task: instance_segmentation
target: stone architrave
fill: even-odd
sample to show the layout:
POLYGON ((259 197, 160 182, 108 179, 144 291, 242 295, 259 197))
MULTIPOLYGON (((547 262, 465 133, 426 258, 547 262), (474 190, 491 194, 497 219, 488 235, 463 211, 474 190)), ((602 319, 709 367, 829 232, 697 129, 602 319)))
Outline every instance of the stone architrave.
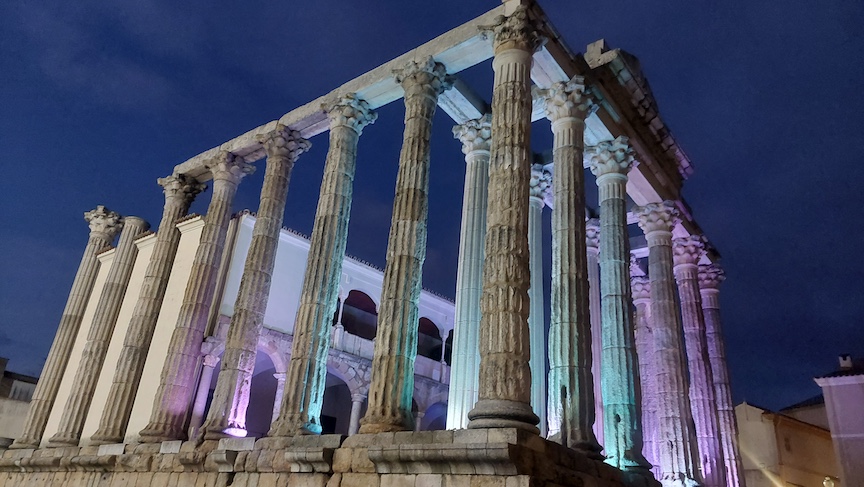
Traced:
POLYGON ((487 222, 481 306, 480 343, 480 363, 478 401, 469 413, 469 428, 500 428, 515 427, 537 434, 539 420, 530 407, 531 385, 529 330, 527 322, 529 307, 528 289, 530 285, 528 242, 528 203, 527 198, 530 176, 530 132, 532 104, 530 71, 533 53, 541 43, 540 33, 524 4, 490 29, 494 34, 494 75, 487 222))
POLYGON ((701 477, 698 471, 697 447, 687 392, 687 376, 684 351, 681 337, 683 330, 675 298, 675 283, 673 275, 672 230, 679 220, 679 213, 673 202, 666 201, 634 208, 632 212, 639 217, 639 224, 646 237, 649 250, 649 267, 653 345, 657 377, 656 389, 658 459, 660 467, 660 480, 665 487, 688 487, 701 485, 701 477))
POLYGON ((590 306, 585 218, 585 201, 583 159, 584 155, 584 122, 591 104, 582 76, 574 76, 570 81, 557 83, 545 91, 545 111, 553 132, 553 157, 555 172, 553 183, 551 301, 550 331, 548 343, 550 364, 548 406, 550 438, 597 457, 601 449, 593 430, 595 419, 594 381, 592 373, 592 350, 590 306))
POLYGON ((592 364, 591 368, 593 383, 595 419, 593 430, 599 445, 604 445, 603 418, 603 409, 601 379, 602 338, 601 315, 600 271, 599 262, 599 247, 600 221, 596 218, 590 218, 585 221, 586 231, 587 263, 587 270, 589 290, 589 305, 591 329, 591 350, 592 364))
POLYGON ((530 305, 528 321, 531 356, 529 363, 532 377, 531 404, 533 410, 539 419, 540 435, 547 436, 547 402, 546 373, 547 367, 544 290, 543 283, 543 252, 542 212, 545 205, 544 200, 552 179, 551 174, 543 169, 542 165, 536 163, 533 167, 529 188, 528 238, 530 279, 529 295, 530 305))
POLYGON ((705 251, 704 237, 699 235, 673 239, 674 272, 678 287, 690 381, 689 391, 691 410, 695 428, 702 475, 706 487, 725 487, 725 469, 720 442, 715 389, 708 354, 706 331, 698 280, 698 263, 705 251))
POLYGON ((652 466, 657 466, 656 423, 657 408, 656 401, 656 378, 657 372, 654 365, 653 340, 651 321, 651 302, 649 277, 631 274, 631 286, 633 301, 635 307, 634 326, 634 333, 636 349, 639 365, 642 406, 643 455, 652 466))
POLYGON ((461 141, 466 165, 456 283, 455 320, 447 410, 447 429, 464 429, 468 424, 467 414, 477 400, 478 395, 480 300, 482 289, 483 247, 485 238, 491 129, 491 115, 487 114, 479 119, 471 120, 453 128, 454 137, 461 141))
POLYGON ((152 254, 129 326, 108 397, 100 422, 98 430, 91 438, 92 444, 119 443, 123 441, 137 391, 164 297, 180 239, 181 234, 175 223, 187 214, 193 200, 205 187, 193 178, 180 174, 175 174, 157 181, 164 191, 165 203, 152 254))
POLYGON ((725 279, 725 274, 719 264, 713 263, 708 265, 699 265, 698 275, 702 306, 705 322, 708 351, 717 402, 718 422, 723 459, 725 464, 726 487, 738 487, 744 479, 738 442, 738 430, 732 400, 719 305, 719 286, 725 279))
POLYGON ((418 303, 422 287, 422 268, 426 253, 431 126, 439 94, 451 86, 444 66, 430 57, 419 61, 412 61, 394 74, 404 91, 405 112, 403 142, 400 155, 393 209, 372 364, 373 373, 369 391, 367 412, 361 422, 360 433, 372 433, 415 429, 411 410, 414 385, 414 362, 417 350, 418 326, 418 303))
POLYGON ((247 164, 243 158, 224 151, 206 163, 213 177, 211 200, 209 204, 175 328, 170 341, 167 357, 163 367, 149 423, 140 433, 140 442, 159 442, 186 438, 185 422, 189 414, 196 389, 196 371, 201 355, 201 348, 207 326, 214 297, 234 197, 241 179, 254 171, 254 166, 247 164))
POLYGON ((590 169, 595 176, 599 192, 600 224, 601 321, 603 350, 601 365, 601 381, 604 410, 604 434, 607 462, 621 469, 648 475, 649 465, 642 454, 641 400, 638 390, 639 373, 634 336, 630 279, 630 254, 626 204, 628 174, 634 163, 633 152, 626 137, 620 135, 615 140, 601 143, 588 149, 590 156, 590 169))
POLYGON ((364 101, 352 94, 344 97, 326 110, 330 121, 329 148, 324 170, 295 324, 292 348, 287 373, 288 381, 292 386, 285 393, 277 396, 275 420, 268 436, 289 436, 301 433, 320 434, 322 430, 320 421, 327 371, 326 365, 331 339, 332 318, 336 310, 348 233, 358 142, 364 126, 374 122, 377 116, 364 101))
POLYGON ((74 386, 64 408, 58 431, 49 441, 49 447, 78 446, 83 426, 86 419, 120 310, 129 282, 138 251, 134 241, 149 229, 149 224, 141 218, 130 216, 123 218, 123 226, 115 253, 102 292, 99 299, 73 383, 74 386))
POLYGON ((14 449, 36 448, 40 444, 52 409, 54 405, 61 380, 65 372, 76 337, 83 319, 83 315, 92 292, 99 268, 98 254, 110 247, 115 237, 122 227, 120 215, 100 205, 93 210, 84 213, 84 218, 89 223, 90 234, 77 271, 53 342, 35 389, 21 435, 10 447, 14 449))
POLYGON ((245 436, 246 412, 248 405, 252 374, 254 370, 257 345, 263 325, 283 219, 291 172, 298 157, 309 149, 311 144, 300 136, 298 132, 279 125, 271 132, 260 137, 260 141, 267 154, 264 178, 258 210, 231 321, 229 326, 213 401, 202 429, 206 439, 216 439, 228 436, 245 436))

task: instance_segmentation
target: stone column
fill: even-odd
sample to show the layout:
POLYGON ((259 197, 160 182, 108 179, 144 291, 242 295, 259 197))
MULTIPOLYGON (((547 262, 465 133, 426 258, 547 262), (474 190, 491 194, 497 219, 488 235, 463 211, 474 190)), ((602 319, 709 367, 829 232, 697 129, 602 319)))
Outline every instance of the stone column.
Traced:
POLYGON ((698 262, 705 252, 704 237, 696 235, 673 239, 674 272, 678 287, 688 366, 690 377, 689 397, 696 435, 702 474, 706 487, 725 487, 724 466, 720 444, 715 389, 708 356, 706 332, 698 281, 698 262))
POLYGON ((276 422, 279 416, 283 400, 287 375, 286 373, 274 373, 273 375, 277 381, 277 385, 274 397, 274 405, 271 420, 271 425, 276 422))
POLYGON ((267 154, 264 179, 259 206, 241 281, 226 339, 226 343, 213 400, 207 418, 202 428, 207 439, 216 439, 228 436, 246 436, 245 419, 258 340, 261 332, 269 295, 278 242, 282 226, 291 171, 298 157, 310 148, 310 143, 301 137, 299 133, 279 124, 275 130, 259 138, 267 154))
POLYGON ((112 335, 129 282, 138 251, 134 241, 149 229, 149 224, 141 218, 131 216, 123 218, 123 226, 118 243, 88 334, 86 343, 73 382, 74 386, 64 408, 58 431, 49 441, 49 446, 77 446, 80 440, 81 431, 84 425, 112 335))
POLYGON ((184 426, 196 388, 196 370, 215 292, 233 201, 240 179, 254 171, 254 167, 247 164, 242 157, 236 157, 228 152, 223 152, 206 163, 213 176, 211 200, 209 204, 178 317, 169 345, 167 357, 162 369, 159 385, 149 423, 140 433, 141 442, 158 442, 187 438, 184 426))
POLYGON ((653 340, 650 311, 651 302, 650 293, 650 283, 647 276, 631 276, 631 283, 632 295, 635 308, 635 328, 634 332, 636 349, 639 365, 642 406, 643 454, 647 461, 654 466, 658 465, 656 438, 656 417, 657 413, 656 396, 656 376, 658 372, 654 366, 653 340))
POLYGON ((414 431, 419 433, 422 429, 422 420, 425 415, 425 412, 419 411, 415 413, 414 418, 414 431))
POLYGON ((360 425, 360 419, 362 404, 366 400, 366 396, 362 394, 351 394, 352 403, 349 422, 348 436, 350 436, 358 433, 360 425))
POLYGON ((593 429, 595 418, 594 381, 592 374, 592 351, 586 233, 583 152, 584 121, 590 104, 582 77, 576 76, 568 82, 558 82, 545 92, 545 110, 553 131, 553 160, 556 168, 553 183, 551 315, 549 337, 549 358, 550 362, 548 403, 550 438, 599 458, 602 447, 597 442, 593 429))
POLYGON ((364 126, 375 121, 377 116, 366 103, 352 94, 342 98, 327 110, 330 122, 329 148, 324 170, 295 324, 293 343, 287 373, 292 386, 276 405, 276 419, 271 428, 269 436, 287 436, 302 433, 321 434, 320 418, 327 372, 326 364, 330 347, 332 320, 337 303, 348 232, 358 140, 364 126))
POLYGON ((180 174, 175 174, 157 181, 164 189, 165 203, 152 255, 149 262, 139 296, 124 341, 106 404, 110 406, 104 408, 98 430, 90 439, 95 444, 123 442, 141 377, 154 332, 181 236, 175 222, 186 215, 194 197, 205 188, 193 178, 180 174))
POLYGON ((678 223, 678 211, 670 200, 662 203, 652 203, 632 210, 639 218, 639 224, 646 236, 649 249, 649 268, 654 351, 657 376, 656 392, 657 398, 657 441, 661 474, 659 478, 665 487, 688 487, 701 484, 701 476, 698 471, 695 437, 687 392, 687 380, 683 347, 681 339, 682 327, 675 299, 675 284, 673 275, 672 228, 678 223))
POLYGON ((420 61, 413 61, 393 74, 404 90, 405 114, 403 144, 400 156, 387 254, 372 365, 372 375, 367 413, 361 422, 360 432, 365 433, 404 430, 413 430, 412 403, 415 359, 417 346, 418 302, 422 287, 422 266, 425 259, 428 210, 428 180, 431 126, 439 94, 451 86, 444 66, 430 58, 420 61))
POLYGON ((193 404, 190 420, 189 433, 190 437, 194 437, 198 432, 204 420, 204 413, 209 393, 209 389, 215 369, 220 359, 215 355, 208 354, 203 356, 201 372, 193 404))
POLYGON ((708 352, 716 397, 720 438, 726 476, 726 487, 737 487, 744 480, 738 443, 738 430, 732 400, 720 314, 719 297, 719 286, 725 279, 724 271, 717 263, 706 265, 699 265, 698 275, 702 306, 705 322, 708 352))
POLYGON ((543 251, 542 211, 545 205, 544 198, 552 179, 550 174, 544 171, 542 165, 537 164, 532 166, 532 171, 529 188, 528 238, 530 279, 529 296, 530 305, 528 318, 529 338, 531 353, 529 363, 531 370, 531 407, 539 419, 540 434, 545 437, 547 432, 547 395, 546 391, 547 345, 545 326, 545 310, 543 280, 543 251))
POLYGON ((592 218, 586 220, 587 269, 589 294, 589 305, 591 329, 591 350, 592 364, 591 368, 593 383, 595 420, 593 430, 599 445, 604 445, 603 418, 603 409, 601 379, 602 338, 601 315, 600 271, 599 264, 599 246, 600 224, 599 219, 592 218))
POLYGON ((100 205, 93 210, 84 213, 84 218, 88 222, 90 230, 89 238, 77 271, 53 342, 32 398, 24 425, 22 435, 9 447, 14 449, 37 448, 41 441, 63 376, 89 300, 91 295, 100 265, 96 256, 110 246, 121 227, 121 219, 120 215, 100 205))
POLYGON ((337 321, 332 330, 332 346, 337 349, 343 349, 344 328, 342 322, 344 310, 344 302, 346 296, 339 295, 339 303, 337 321))
POLYGON ((530 73, 533 53, 540 43, 540 36, 525 6, 520 6, 512 15, 490 28, 494 33, 492 128, 487 219, 479 341, 480 346, 479 399, 470 413, 468 428, 514 427, 537 433, 538 418, 531 408, 531 384, 529 331, 527 323, 529 304, 528 289, 530 285, 529 260, 527 234, 528 202, 525 196, 529 191, 530 168, 530 132, 532 103, 530 73))
POLYGON ((491 135, 491 115, 487 114, 481 118, 453 127, 454 136, 461 141, 466 165, 456 282, 455 323, 451 359, 451 370, 449 387, 447 417, 447 429, 464 429, 468 424, 467 414, 477 400, 478 395, 480 300, 482 289, 483 247, 485 237, 490 139, 491 135))
POLYGON ((647 475, 649 466, 642 454, 641 404, 638 389, 639 372, 635 346, 630 281, 630 254, 626 205, 628 173, 633 165, 633 151, 626 137, 620 136, 613 141, 601 143, 590 148, 590 169, 595 176, 599 191, 600 223, 601 322, 603 349, 601 364, 601 382, 604 410, 604 426, 605 450, 608 463, 621 469, 647 475))

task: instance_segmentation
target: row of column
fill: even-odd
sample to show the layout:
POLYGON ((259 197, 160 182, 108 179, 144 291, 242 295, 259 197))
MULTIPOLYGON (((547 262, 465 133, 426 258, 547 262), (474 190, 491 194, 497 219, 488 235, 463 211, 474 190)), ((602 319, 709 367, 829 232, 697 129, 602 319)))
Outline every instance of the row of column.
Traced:
MULTIPOLYGON (((529 327, 529 288, 540 289, 529 272, 529 195, 532 55, 541 40, 526 8, 522 7, 490 29, 494 36, 492 115, 457 128, 467 161, 465 205, 460 256, 453 381, 454 393, 473 400, 467 428, 515 427, 538 433, 537 398, 531 398, 532 368, 532 331, 542 327, 542 318, 529 327), (463 352, 475 341, 479 355, 463 352)), ((569 446, 597 457, 601 448, 593 431, 595 411, 588 259, 582 170, 584 121, 589 103, 580 77, 546 90, 546 108, 554 136, 552 296, 549 340, 548 434, 569 446)), ((425 257, 430 133, 438 95, 450 86, 445 67, 431 59, 414 61, 394 74, 405 92, 405 126, 384 277, 367 414, 360 423, 361 433, 414 429, 411 403, 417 335, 415 327, 425 257)), ((320 416, 330 332, 345 247, 358 136, 375 115, 362 100, 349 95, 328 108, 330 141, 287 376, 289 385, 269 435, 282 436, 321 432, 320 416)), ((610 463, 627 470, 644 471, 633 317, 630 313, 629 256, 625 204, 627 174, 633 159, 624 139, 593 148, 591 168, 600 187, 601 213, 599 248, 601 332, 601 383, 606 453, 610 463)), ((257 340, 261 333, 292 166, 309 145, 298 133, 281 126, 259 140, 268 155, 261 201, 228 335, 214 399, 200 435, 206 438, 245 434, 245 414, 257 340)), ((223 250, 232 199, 240 179, 252 169, 227 151, 208 163, 214 181, 213 195, 148 426, 141 432, 142 442, 183 438, 223 250)), ((697 479, 695 458, 691 449, 679 320, 675 307, 671 237, 674 210, 666 205, 650 205, 637 211, 649 242, 652 334, 657 385, 657 444, 669 445, 660 461, 664 478, 697 479)), ((94 442, 122 441, 177 245, 176 220, 185 214, 200 185, 177 174, 165 180, 166 204, 154 251, 110 392, 113 407, 105 409, 94 442)), ((84 387, 71 395, 52 445, 77 444, 117 314, 136 248, 131 242, 148 227, 144 221, 128 216, 76 377, 84 387)), ((110 240, 108 231, 94 231, 74 285, 87 290, 72 296, 48 362, 42 395, 38 389, 19 447, 33 447, 40 441, 82 314, 95 272, 95 252, 110 240)), ((695 338, 702 310, 689 297, 699 295, 694 262, 680 262, 674 268, 682 293, 690 361, 708 357, 708 341, 695 338)), ((711 438, 711 414, 702 406, 694 416, 706 448, 726 449, 711 438)), ((691 389, 691 402, 704 406, 712 400, 714 388, 691 389)), ((698 369, 700 383, 712 384, 709 368, 698 369)), ((702 472, 720 472, 720 465, 705 463, 702 472)))

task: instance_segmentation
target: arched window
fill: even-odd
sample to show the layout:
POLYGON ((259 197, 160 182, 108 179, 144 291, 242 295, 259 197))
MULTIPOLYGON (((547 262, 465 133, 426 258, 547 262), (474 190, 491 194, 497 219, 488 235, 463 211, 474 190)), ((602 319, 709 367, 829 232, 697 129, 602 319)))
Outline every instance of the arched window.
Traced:
POLYGON ((377 311, 375 303, 369 296, 361 291, 355 290, 351 290, 345 300, 342 317, 342 324, 346 332, 356 336, 370 340, 374 339, 375 335, 377 320, 377 311))
POLYGON ((442 345, 442 341, 437 325, 426 317, 419 319, 418 328, 418 335, 417 354, 437 361, 441 361, 442 345))

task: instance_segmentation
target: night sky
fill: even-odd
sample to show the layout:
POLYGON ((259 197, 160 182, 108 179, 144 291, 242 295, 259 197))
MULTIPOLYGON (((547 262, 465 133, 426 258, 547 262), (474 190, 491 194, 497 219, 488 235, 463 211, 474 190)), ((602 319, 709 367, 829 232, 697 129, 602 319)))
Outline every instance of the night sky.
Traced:
MULTIPOLYGON (((3 180, 0 198, 5 218, 0 233, 0 356, 10 357, 10 370, 38 375, 51 343, 88 234, 82 213, 101 203, 125 215, 139 215, 157 227, 164 199, 155 179, 169 174, 175 164, 271 120, 497 5, 495 0, 246 2, 142 0, 131 2, 45 0, 36 2, 4 2, 0 10, 0 140, 3 180)), ((812 377, 836 368, 838 353, 864 354, 864 266, 861 259, 864 164, 864 37, 864 1, 754 1, 674 2, 542 2, 545 10, 574 52, 600 38, 639 57, 665 120, 696 167, 683 192, 697 220, 722 255, 727 276, 721 299, 734 399, 777 409, 819 393, 812 377)), ((380 108, 378 122, 365 130, 360 142, 348 253, 383 267, 402 128, 402 101, 380 108)), ((433 137, 428 254, 423 285, 452 297, 454 293, 464 161, 449 118, 439 109, 433 137)), ((327 143, 326 135, 319 135, 294 169, 284 224, 308 234, 311 230, 327 143)), ((263 173, 262 162, 256 174, 242 181, 234 210, 256 209, 263 173)), ((489 98, 490 61, 463 74, 478 92, 489 98)), ((547 150, 546 122, 535 124, 534 150, 547 150)), ((200 195, 192 211, 205 212, 210 192, 200 195)))

